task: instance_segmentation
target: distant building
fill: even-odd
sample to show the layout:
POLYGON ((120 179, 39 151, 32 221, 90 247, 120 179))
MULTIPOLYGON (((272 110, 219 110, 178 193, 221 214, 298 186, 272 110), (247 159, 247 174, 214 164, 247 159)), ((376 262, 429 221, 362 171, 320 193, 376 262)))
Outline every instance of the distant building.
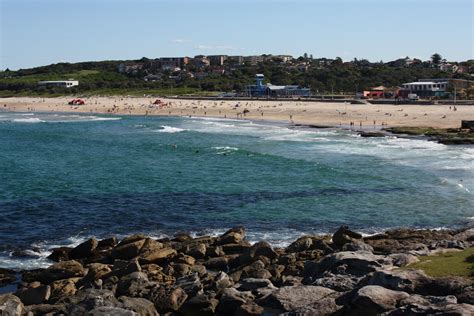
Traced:
POLYGON ((207 56, 202 55, 198 55, 194 57, 192 61, 193 65, 198 68, 202 68, 209 67, 210 65, 210 61, 207 57, 207 56))
POLYGON ((256 55, 254 56, 248 56, 244 57, 244 62, 245 64, 254 66, 260 63, 264 62, 265 58, 265 56, 261 55, 256 55))
POLYGON ((227 61, 229 64, 234 65, 243 65, 244 63, 244 56, 228 56, 227 61))
POLYGON ((164 70, 173 70, 176 68, 182 68, 188 64, 189 62, 189 58, 187 57, 163 57, 165 58, 160 58, 161 69, 164 70))
POLYGON ((367 90, 363 92, 363 96, 369 99, 375 99, 384 98, 384 93, 386 89, 384 86, 379 86, 377 87, 373 87, 369 89, 371 90, 367 90))
POLYGON ((66 80, 62 81, 39 81, 38 84, 39 86, 54 87, 69 88, 80 85, 79 84, 79 81, 73 80, 66 80))
POLYGON ((278 97, 299 96, 303 96, 307 97, 311 95, 311 92, 309 88, 304 88, 297 85, 278 86, 270 84, 265 85, 263 82, 264 80, 264 74, 256 74, 256 84, 247 86, 246 95, 253 97, 278 97))
POLYGON ((212 56, 207 56, 208 60, 209 59, 211 67, 212 66, 223 66, 225 61, 229 57, 226 55, 210 55, 212 56))
POLYGON ((401 86, 410 93, 416 94, 418 96, 422 98, 428 98, 437 96, 440 97, 444 96, 448 94, 447 90, 449 82, 449 79, 421 79, 416 82, 405 83, 401 86))
POLYGON ((287 63, 293 60, 293 56, 289 55, 276 55, 272 56, 272 59, 276 61, 279 61, 283 63, 287 63))

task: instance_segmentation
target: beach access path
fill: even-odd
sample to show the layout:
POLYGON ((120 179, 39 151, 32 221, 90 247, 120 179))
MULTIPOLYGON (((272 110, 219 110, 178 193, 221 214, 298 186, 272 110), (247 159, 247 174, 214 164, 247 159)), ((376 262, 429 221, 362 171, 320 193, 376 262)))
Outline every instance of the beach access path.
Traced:
POLYGON ((407 126, 442 128, 459 128, 462 120, 474 120, 474 106, 470 105, 435 105, 409 105, 385 104, 381 105, 320 102, 303 102, 295 100, 283 101, 277 101, 247 100, 243 101, 231 100, 208 100, 172 99, 160 98, 167 106, 154 105, 155 97, 96 97, 84 98, 86 105, 68 105, 68 101, 75 97, 59 97, 55 98, 25 97, 0 98, 0 111, 29 112, 56 112, 130 115, 189 116, 202 116, 234 119, 238 118, 256 120, 288 122, 289 123, 322 126, 349 126, 352 122, 355 127, 392 126, 390 127, 407 126))

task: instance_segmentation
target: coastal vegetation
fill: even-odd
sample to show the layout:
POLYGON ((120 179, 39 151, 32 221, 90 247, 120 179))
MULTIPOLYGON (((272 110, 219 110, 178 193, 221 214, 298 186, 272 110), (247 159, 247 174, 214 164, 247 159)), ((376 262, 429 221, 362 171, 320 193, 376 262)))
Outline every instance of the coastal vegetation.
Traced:
MULTIPOLYGON (((199 67, 191 64, 178 71, 164 70, 156 66, 157 61, 153 59, 126 60, 70 63, 59 63, 51 65, 13 71, 8 69, 0 72, 0 97, 13 96, 52 96, 76 94, 93 95, 108 95, 112 94, 131 95, 182 95, 189 94, 198 95, 223 92, 242 92, 248 84, 253 84, 255 73, 261 73, 274 85, 298 85, 311 88, 313 94, 352 95, 358 91, 381 85, 392 87, 423 78, 448 78, 469 79, 474 67, 474 60, 451 64, 454 68, 444 68, 440 66, 440 56, 434 54, 431 61, 411 60, 408 65, 403 59, 389 62, 370 62, 364 59, 345 62, 340 58, 330 59, 324 58, 314 59, 306 55, 287 62, 269 58, 256 64, 233 64, 227 61, 221 66, 199 67), (38 81, 47 80, 67 80, 70 79, 79 80, 79 86, 67 89, 63 88, 38 86, 38 81)), ((474 91, 458 91, 458 98, 471 97, 474 91)))

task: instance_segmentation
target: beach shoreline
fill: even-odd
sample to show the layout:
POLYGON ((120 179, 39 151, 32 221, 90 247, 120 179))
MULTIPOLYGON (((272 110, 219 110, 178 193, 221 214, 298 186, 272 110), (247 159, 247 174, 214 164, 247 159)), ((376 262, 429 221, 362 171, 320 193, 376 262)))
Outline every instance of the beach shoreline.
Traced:
POLYGON ((347 127, 357 129, 372 129, 377 130, 381 127, 420 127, 443 128, 460 128, 462 120, 474 120, 474 106, 464 105, 451 106, 445 105, 399 105, 395 104, 385 105, 336 103, 326 102, 303 102, 295 100, 287 101, 267 101, 251 100, 247 101, 225 100, 161 99, 167 105, 162 107, 152 104, 157 98, 141 97, 95 97, 85 98, 85 105, 67 105, 73 97, 44 98, 26 97, 14 97, 12 98, 0 98, 0 109, 4 111, 19 112, 54 112, 88 114, 143 115, 156 116, 191 116, 215 118, 242 119, 283 123, 313 127, 347 127))

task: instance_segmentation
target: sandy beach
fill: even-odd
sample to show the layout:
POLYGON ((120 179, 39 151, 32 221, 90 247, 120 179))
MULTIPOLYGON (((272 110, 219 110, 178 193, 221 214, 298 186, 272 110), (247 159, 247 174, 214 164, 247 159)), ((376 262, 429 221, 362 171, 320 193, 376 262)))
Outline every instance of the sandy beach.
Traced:
POLYGON ((448 105, 384 105, 360 104, 317 102, 279 101, 196 100, 182 99, 161 99, 168 105, 161 107, 152 104, 157 98, 135 97, 92 97, 84 99, 87 104, 74 106, 68 105, 68 101, 74 97, 44 98, 22 97, 0 98, 0 108, 5 111, 26 112, 52 112, 97 113, 127 115, 179 115, 204 116, 226 118, 242 118, 255 120, 278 121, 299 124, 306 124, 330 126, 349 126, 352 122, 355 127, 404 126, 409 126, 443 128, 459 128, 462 120, 474 120, 474 106, 456 106, 456 110, 448 105))

